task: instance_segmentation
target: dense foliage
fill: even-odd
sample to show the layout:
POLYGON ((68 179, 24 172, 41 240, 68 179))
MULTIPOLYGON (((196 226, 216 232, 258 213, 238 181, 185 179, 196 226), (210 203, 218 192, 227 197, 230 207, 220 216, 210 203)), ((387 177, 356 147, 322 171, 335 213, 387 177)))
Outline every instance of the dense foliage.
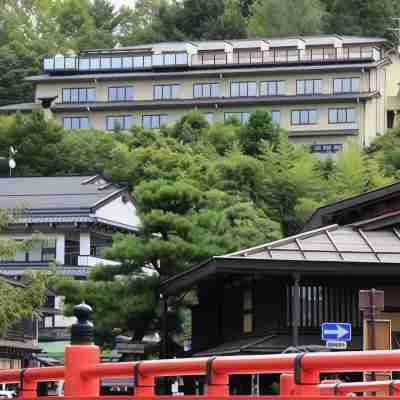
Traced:
POLYGON ((129 131, 118 131, 114 133, 92 130, 65 131, 56 121, 46 121, 41 113, 0 117, 0 149, 12 144, 18 148, 16 174, 30 174, 101 173, 129 187, 143 222, 143 233, 138 237, 118 235, 108 256, 121 262, 121 266, 95 269, 87 282, 76 282, 56 277, 53 283, 55 290, 67 296, 67 303, 71 305, 83 300, 94 306, 98 341, 102 343, 110 342, 115 335, 122 333, 139 340, 146 332, 159 328, 159 282, 164 279, 210 257, 271 241, 295 232, 318 206, 390 183, 397 174, 396 144, 400 137, 398 133, 392 132, 382 137, 367 155, 354 142, 334 162, 322 162, 305 148, 290 146, 286 133, 272 123, 269 113, 259 110, 252 114, 248 123, 242 126, 235 120, 209 125, 201 113, 193 112, 187 114, 173 126, 151 131, 136 127, 129 131), (154 275, 144 274, 151 269, 154 275))
MULTIPOLYGON (((39 314, 39 309, 44 301, 46 285, 46 279, 41 275, 27 275, 23 282, 25 286, 16 286, 10 283, 6 280, 0 277, 0 338, 14 325, 24 319, 38 318, 39 314)), ((28 250, 32 245, 32 241, 27 241, 17 242, 13 240, 0 239, 0 259, 12 259, 17 251, 21 249, 28 250)), ((9 212, 5 210, 0 210, 0 232, 4 231, 13 220, 13 215, 9 212)))
POLYGON ((301 33, 329 33, 384 36, 389 39, 389 44, 397 43, 393 31, 387 28, 395 25, 390 16, 397 16, 400 6, 396 0, 201 0, 138 0, 130 7, 114 8, 109 0, 2 0, 0 11, 0 105, 33 100, 33 86, 23 78, 39 72, 41 59, 47 54, 75 53, 82 49, 93 48, 111 48, 118 45, 129 46, 137 44, 182 40, 223 39, 283 35, 301 33))

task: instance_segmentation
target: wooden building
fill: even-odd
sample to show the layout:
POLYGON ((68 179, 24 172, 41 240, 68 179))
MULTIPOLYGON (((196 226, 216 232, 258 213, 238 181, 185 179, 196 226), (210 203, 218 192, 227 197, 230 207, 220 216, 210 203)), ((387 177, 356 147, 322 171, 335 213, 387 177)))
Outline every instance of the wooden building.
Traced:
POLYGON ((392 320, 394 348, 399 347, 400 327, 400 182, 395 184, 317 209, 300 234, 270 243, 223 256, 216 256, 164 282, 162 287, 164 298, 180 296, 187 292, 192 292, 197 302, 192 308, 192 330, 191 351, 185 354, 199 356, 278 353, 293 345, 322 345, 320 327, 322 322, 351 322, 353 329, 353 338, 348 348, 357 350, 362 348, 361 319, 358 306, 358 290, 376 288, 385 290, 385 306, 383 317, 392 320))
MULTIPOLYGON (((8 369, 23 368, 31 365, 32 355, 41 351, 37 344, 38 337, 37 320, 25 320, 18 323, 8 330, 5 336, 0 336, 0 369, 8 369)), ((13 280, 0 276, 1 280, 11 285, 18 287, 23 287, 24 285, 13 280)))

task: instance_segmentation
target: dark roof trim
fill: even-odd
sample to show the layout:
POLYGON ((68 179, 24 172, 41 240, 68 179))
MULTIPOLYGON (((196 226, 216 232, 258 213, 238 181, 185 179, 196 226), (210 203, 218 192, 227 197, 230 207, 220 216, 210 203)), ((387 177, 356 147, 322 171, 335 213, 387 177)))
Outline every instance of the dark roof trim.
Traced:
POLYGON ((288 276, 297 273, 304 275, 311 276, 316 275, 321 276, 380 276, 400 277, 400 270, 397 263, 386 263, 380 262, 378 267, 377 262, 333 261, 291 260, 269 259, 256 259, 240 257, 214 257, 190 270, 164 281, 161 286, 161 291, 167 295, 173 295, 190 288, 200 281, 218 273, 243 274, 251 274, 284 275, 288 276))
POLYGON ((93 210, 96 210, 109 203, 119 197, 125 192, 128 193, 128 191, 126 187, 125 187, 118 189, 110 194, 104 198, 95 203, 92 207, 93 210))
POLYGON ((361 93, 339 94, 306 95, 270 96, 238 97, 196 98, 167 100, 148 100, 120 102, 112 102, 76 103, 56 103, 51 108, 53 112, 87 112, 87 109, 100 111, 125 110, 139 110, 148 109, 152 107, 166 109, 171 109, 184 106, 189 107, 197 106, 198 107, 213 107, 216 105, 223 106, 246 104, 260 105, 269 104, 273 105, 284 104, 299 104, 321 102, 327 103, 339 101, 342 102, 353 102, 366 101, 371 98, 379 97, 381 95, 377 92, 365 92, 361 93))
POLYGON ((303 227, 302 232, 318 228, 324 225, 322 219, 324 216, 348 209, 367 202, 372 202, 400 191, 400 182, 395 182, 393 184, 367 192, 363 194, 346 199, 318 208, 313 214, 303 227))

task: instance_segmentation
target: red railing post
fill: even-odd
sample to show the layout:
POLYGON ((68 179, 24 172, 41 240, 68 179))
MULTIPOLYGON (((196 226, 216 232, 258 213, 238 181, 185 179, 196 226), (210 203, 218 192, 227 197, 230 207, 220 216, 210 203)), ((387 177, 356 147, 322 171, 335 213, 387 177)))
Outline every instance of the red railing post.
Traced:
POLYGON ((294 375, 292 374, 286 373, 282 373, 280 376, 280 395, 283 396, 289 396, 294 394, 295 388, 294 375))
POLYGON ((65 376, 64 395, 70 397, 92 397, 99 396, 99 388, 100 386, 98 377, 84 377, 84 371, 91 365, 100 363, 100 351, 98 347, 93 344, 93 325, 88 321, 91 310, 90 306, 84 304, 80 304, 74 308, 74 313, 78 320, 78 323, 74 324, 71 329, 71 345, 66 347, 65 352, 65 376))

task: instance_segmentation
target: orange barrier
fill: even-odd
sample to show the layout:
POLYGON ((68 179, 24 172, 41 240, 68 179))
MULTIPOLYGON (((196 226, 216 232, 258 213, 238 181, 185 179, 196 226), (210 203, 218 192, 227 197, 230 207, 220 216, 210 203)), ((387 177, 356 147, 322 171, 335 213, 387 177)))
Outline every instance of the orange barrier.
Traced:
MULTIPOLYGON (((328 398, 343 399, 355 393, 379 393, 373 399, 400 396, 400 381, 359 382, 343 383, 339 381, 321 381, 320 373, 342 373, 380 371, 400 371, 400 351, 383 351, 289 354, 274 355, 213 357, 115 363, 100 363, 100 349, 92 344, 93 326, 88 320, 90 308, 83 303, 74 309, 79 322, 71 327, 71 345, 65 348, 65 367, 33 368, 18 370, 0 370, 0 383, 20 383, 20 400, 37 400, 37 383, 42 382, 64 380, 64 397, 69 400, 107 400, 116 397, 100 396, 100 380, 105 378, 132 377, 134 384, 134 397, 152 400, 156 397, 167 400, 171 400, 173 396, 155 396, 156 377, 205 376, 205 396, 185 396, 189 400, 203 397, 207 400, 226 398, 237 398, 229 394, 229 379, 231 375, 250 374, 280 374, 280 394, 276 396, 259 396, 268 399, 286 400, 291 399, 328 398)), ((125 400, 129 397, 118 396, 118 400, 125 400)), ((247 399, 252 396, 239 396, 241 400, 247 399)))
POLYGON ((21 382, 21 399, 36 399, 36 389, 37 383, 45 381, 65 380, 65 397, 86 399, 99 396, 99 379, 117 377, 134 377, 135 397, 154 397, 155 378, 166 376, 195 376, 202 375, 206 377, 206 397, 231 397, 229 393, 229 379, 231 375, 247 374, 280 373, 280 398, 286 396, 345 396, 351 393, 362 392, 366 393, 375 392, 384 393, 390 396, 400 395, 400 381, 357 382, 343 383, 336 381, 320 382, 320 373, 332 373, 400 370, 400 351, 383 351, 289 354, 262 356, 218 357, 115 363, 100 363, 100 349, 94 345, 72 345, 66 347, 65 358, 65 367, 34 368, 23 370, 0 370, 0 383, 21 382))

